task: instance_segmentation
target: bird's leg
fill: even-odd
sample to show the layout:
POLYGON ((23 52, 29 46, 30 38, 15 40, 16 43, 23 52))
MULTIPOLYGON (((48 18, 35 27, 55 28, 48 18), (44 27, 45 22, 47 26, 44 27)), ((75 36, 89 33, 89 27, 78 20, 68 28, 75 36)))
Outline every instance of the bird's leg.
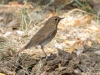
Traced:
POLYGON ((44 52, 44 47, 42 45, 41 48, 47 58, 47 55, 45 51, 44 52))

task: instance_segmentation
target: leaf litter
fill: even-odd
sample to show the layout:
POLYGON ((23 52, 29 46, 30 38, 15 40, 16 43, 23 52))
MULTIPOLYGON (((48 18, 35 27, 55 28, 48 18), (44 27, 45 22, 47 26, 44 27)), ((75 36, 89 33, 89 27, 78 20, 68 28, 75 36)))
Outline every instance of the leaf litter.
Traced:
MULTIPOLYGON (((53 15, 55 14, 50 13, 51 14, 46 13, 44 14, 48 16, 45 16, 41 14, 40 16, 42 16, 41 20, 37 21, 37 23, 35 23, 31 22, 32 26, 31 24, 28 29, 25 31, 20 30, 20 28, 15 29, 13 29, 13 25, 15 25, 18 21, 20 27, 20 19, 17 15, 16 20, 17 18, 16 22, 13 17, 15 17, 13 14, 12 17, 10 21, 7 21, 3 20, 4 18, 8 19, 7 18, 5 15, 7 15, 9 12, 4 15, 4 16, 0 16, 2 21, 3 22, 0 21, 0 27, 3 29, 0 29, 0 71, 1 75, 3 74, 10 75, 53 75, 92 75, 99 74, 100 64, 99 65, 100 59, 100 52, 99 54, 100 46, 100 27, 98 23, 93 19, 93 15, 87 14, 83 15, 84 11, 82 11, 79 9, 77 9, 77 13, 76 14, 76 9, 68 12, 69 13, 64 12, 64 14, 56 14, 65 18, 59 23, 58 28, 58 32, 53 40, 45 46, 45 50, 49 57, 45 58, 43 53, 41 49, 37 46, 38 47, 33 47, 24 51, 19 55, 15 57, 13 57, 14 54, 27 43, 34 34, 44 25, 45 21, 48 18, 53 15), (9 26, 9 28, 3 25, 4 24, 9 26)), ((17 13, 21 11, 16 11, 18 12, 14 14, 20 15, 17 13)), ((37 16, 35 20, 39 20, 37 16)), ((29 14, 31 13, 32 15, 32 10, 29 14)), ((1 11, 0 14, 3 14, 1 11)), ((10 12, 11 14, 14 12, 10 12)), ((24 23, 24 27, 26 26, 24 23)), ((37 14, 39 13, 34 12, 37 14)))

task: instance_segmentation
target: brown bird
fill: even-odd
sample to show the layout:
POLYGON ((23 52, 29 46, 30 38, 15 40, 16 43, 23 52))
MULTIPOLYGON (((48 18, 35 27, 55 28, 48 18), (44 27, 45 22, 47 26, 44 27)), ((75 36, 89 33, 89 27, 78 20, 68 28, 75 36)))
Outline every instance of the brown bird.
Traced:
POLYGON ((44 45, 45 45, 51 41, 53 39, 57 32, 57 26, 61 19, 64 19, 57 16, 52 16, 54 17, 49 18, 43 27, 34 35, 31 39, 22 49, 17 52, 17 54, 18 54, 22 51, 26 49, 30 48, 36 45, 40 45, 42 50, 46 56, 47 56, 47 55, 44 50, 44 45))

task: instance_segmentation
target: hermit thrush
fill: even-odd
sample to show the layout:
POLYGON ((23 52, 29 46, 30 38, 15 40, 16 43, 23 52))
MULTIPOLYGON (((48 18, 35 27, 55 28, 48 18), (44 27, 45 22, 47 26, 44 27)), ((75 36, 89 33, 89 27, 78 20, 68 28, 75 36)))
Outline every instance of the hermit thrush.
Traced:
POLYGON ((45 45, 51 41, 53 39, 57 32, 57 26, 61 19, 64 19, 57 16, 52 16, 54 17, 49 18, 43 27, 34 35, 31 39, 22 49, 17 52, 17 54, 18 54, 25 49, 31 48, 32 46, 39 45, 41 46, 41 48, 46 56, 47 56, 47 55, 44 50, 43 48, 44 46, 45 45))

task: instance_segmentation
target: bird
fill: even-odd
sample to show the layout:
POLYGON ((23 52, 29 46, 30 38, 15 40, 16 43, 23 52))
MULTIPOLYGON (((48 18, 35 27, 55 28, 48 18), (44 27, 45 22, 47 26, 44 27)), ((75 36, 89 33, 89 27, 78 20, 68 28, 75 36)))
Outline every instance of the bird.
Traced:
POLYGON ((43 52, 44 52, 45 56, 47 56, 46 52, 44 50, 44 46, 52 40, 55 36, 57 32, 57 28, 58 24, 59 23, 61 19, 64 19, 58 16, 53 16, 49 18, 46 22, 44 26, 37 32, 25 46, 16 53, 18 54, 23 51, 23 50, 28 49, 34 46, 39 45, 40 45, 43 52))

